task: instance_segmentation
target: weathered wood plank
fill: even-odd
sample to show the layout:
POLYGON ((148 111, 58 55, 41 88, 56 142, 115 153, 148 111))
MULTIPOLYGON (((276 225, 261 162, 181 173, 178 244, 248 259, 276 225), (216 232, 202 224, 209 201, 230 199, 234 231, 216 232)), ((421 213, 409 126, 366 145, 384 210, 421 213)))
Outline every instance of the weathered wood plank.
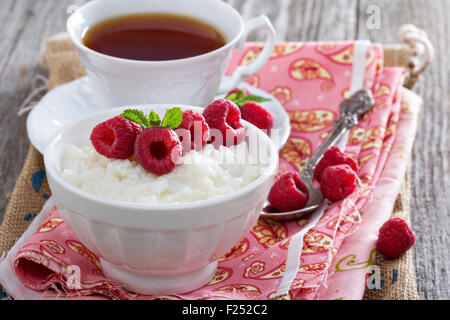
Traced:
MULTIPOLYGON (((233 6, 242 14, 245 19, 262 14, 267 15, 273 24, 277 32, 278 41, 301 41, 324 40, 336 40, 353 39, 355 35, 355 16, 357 4, 357 0, 338 0, 334 1, 324 0, 307 1, 303 0, 280 0, 276 1, 270 0, 226 0, 226 2, 233 6)), ((249 36, 249 40, 263 40, 261 34, 249 36)))
POLYGON ((448 14, 450 7, 450 1, 408 1, 404 0, 386 1, 362 0, 360 5, 358 37, 385 43, 396 43, 397 39, 397 30, 402 23, 412 23, 424 29, 428 34, 435 47, 435 58, 414 89, 423 99, 424 103, 420 118, 419 126, 412 158, 412 197, 411 201, 412 225, 417 235, 417 241, 414 247, 419 296, 423 299, 450 299, 450 248, 449 244, 450 234, 450 212, 449 201, 450 173, 449 169, 450 149, 449 122, 450 116, 450 56, 448 52, 450 43, 450 26, 448 20, 448 14), (366 30, 366 10, 368 5, 379 5, 381 16, 381 30, 366 30))

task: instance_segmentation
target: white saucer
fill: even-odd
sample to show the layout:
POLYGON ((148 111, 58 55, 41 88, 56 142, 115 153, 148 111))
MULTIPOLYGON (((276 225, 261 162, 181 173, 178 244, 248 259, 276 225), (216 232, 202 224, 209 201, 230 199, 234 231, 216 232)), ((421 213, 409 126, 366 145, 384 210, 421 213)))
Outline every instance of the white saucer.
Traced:
MULTIPOLYGON (((110 107, 120 107, 118 106, 108 106, 103 99, 92 91, 92 87, 87 76, 60 86, 50 91, 42 98, 38 104, 34 106, 27 118, 27 130, 28 136, 32 144, 39 152, 43 153, 48 142, 63 126, 81 118, 93 112, 101 110, 110 107)), ((253 94, 271 99, 271 101, 261 103, 275 116, 274 129, 279 129, 279 139, 274 139, 274 141, 280 149, 288 139, 290 132, 290 123, 288 115, 277 99, 268 93, 242 82, 238 87, 247 89, 253 94)), ((222 97, 225 95, 220 95, 216 98, 222 97)))

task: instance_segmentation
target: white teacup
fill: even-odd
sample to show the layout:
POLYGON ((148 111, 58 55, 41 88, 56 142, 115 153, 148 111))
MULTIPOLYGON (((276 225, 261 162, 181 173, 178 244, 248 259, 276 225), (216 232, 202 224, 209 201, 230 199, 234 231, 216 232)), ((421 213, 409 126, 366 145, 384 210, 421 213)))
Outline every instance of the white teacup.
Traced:
POLYGON ((193 105, 204 107, 219 93, 228 91, 236 87, 243 78, 256 72, 267 62, 273 49, 275 41, 275 30, 266 16, 261 16, 244 21, 235 9, 219 0, 154 0, 150 1, 136 0, 95 0, 84 5, 75 11, 67 20, 67 33, 78 49, 79 55, 95 90, 110 107, 124 105, 150 103, 172 103, 193 105), (227 40, 225 45, 213 51, 204 54, 183 59, 162 61, 143 61, 118 58, 97 52, 83 45, 82 38, 89 27, 99 22, 112 17, 129 14, 146 12, 179 14, 200 19, 214 26, 223 32, 227 40), (264 29, 267 35, 264 48, 258 57, 252 64, 238 67, 230 78, 224 76, 233 48, 242 48, 248 34, 255 29, 264 29))

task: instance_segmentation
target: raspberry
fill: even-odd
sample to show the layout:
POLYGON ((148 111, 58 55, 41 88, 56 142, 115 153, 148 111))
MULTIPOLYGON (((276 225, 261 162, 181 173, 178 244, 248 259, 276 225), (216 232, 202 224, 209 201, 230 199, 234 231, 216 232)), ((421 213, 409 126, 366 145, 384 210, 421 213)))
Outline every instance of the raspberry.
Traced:
POLYGON ((219 131, 221 135, 221 142, 215 134, 215 132, 211 132, 211 138, 209 143, 213 143, 216 145, 222 145, 226 146, 235 145, 243 141, 245 137, 246 129, 241 122, 241 113, 238 106, 234 102, 224 99, 217 99, 207 106, 203 112, 203 116, 205 119, 211 130, 215 129, 219 131))
POLYGON ((191 150, 200 151, 206 143, 209 137, 209 127, 202 115, 191 110, 186 110, 182 112, 183 119, 179 127, 175 130, 182 144, 183 150, 186 153, 191 150), (183 141, 184 138, 187 141, 183 141))
POLYGON ((382 255, 387 258, 396 258, 400 256, 413 246, 415 242, 415 234, 406 221, 400 218, 393 218, 384 223, 382 227, 380 228, 378 238, 376 245, 377 248, 382 255))
POLYGON ((322 193, 324 197, 333 202, 338 201, 343 199, 350 194, 353 193, 356 188, 356 175, 350 166, 346 165, 336 165, 327 167, 323 172, 322 179, 320 184, 320 188, 322 193))
POLYGON ((273 126, 274 121, 274 117, 271 113, 258 103, 249 101, 243 104, 241 108, 241 114, 243 119, 253 124, 260 129, 267 130, 267 133, 269 133, 273 126))
POLYGON ((328 166, 344 164, 348 165, 352 168, 354 172, 357 172, 358 168, 357 164, 355 160, 343 154, 337 146, 332 146, 326 151, 321 159, 315 168, 314 177, 320 182, 324 171, 328 166))
POLYGON ((182 155, 182 147, 179 139, 176 133, 170 128, 154 126, 146 128, 141 134, 139 134, 135 142, 135 152, 138 163, 147 170, 157 175, 165 174, 173 170, 178 163, 182 155))
POLYGON ((284 174, 274 183, 270 191, 268 198, 269 201, 273 207, 281 211, 289 211, 303 208, 307 204, 309 197, 309 193, 307 188, 301 180, 299 173, 296 171, 292 171, 284 174))
POLYGON ((143 129, 142 129, 141 125, 138 124, 132 121, 129 121, 129 122, 131 125, 133 129, 133 130, 136 134, 136 136, 140 134, 141 133, 143 129))
POLYGON ((251 94, 250 91, 244 88, 236 88, 232 90, 226 95, 227 97, 232 94, 237 93, 240 91, 242 91, 244 95, 249 95, 251 94))
POLYGON ((140 126, 119 116, 115 117, 100 123, 93 128, 90 138, 92 144, 98 153, 108 158, 121 159, 125 159, 134 154, 134 145, 137 135, 143 130, 140 126))

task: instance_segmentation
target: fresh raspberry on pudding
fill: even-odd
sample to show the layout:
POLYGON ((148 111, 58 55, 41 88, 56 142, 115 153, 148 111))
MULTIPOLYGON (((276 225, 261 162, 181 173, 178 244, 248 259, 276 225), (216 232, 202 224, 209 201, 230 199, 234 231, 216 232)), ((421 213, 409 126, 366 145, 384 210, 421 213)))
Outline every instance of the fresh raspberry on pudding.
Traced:
POLYGON ((259 103, 250 101, 243 104, 241 108, 241 118, 251 123, 260 129, 265 130, 268 134, 273 127, 274 121, 274 116, 266 109, 259 103))
POLYGON ((203 148, 207 141, 209 137, 209 127, 202 115, 191 110, 186 110, 182 112, 183 119, 180 125, 175 131, 179 137, 181 143, 185 154, 191 150, 199 151, 203 148))
POLYGON ((304 207, 307 203, 309 198, 309 193, 307 188, 302 181, 298 172, 296 171, 292 171, 284 174, 274 183, 270 191, 268 198, 269 201, 273 207, 281 211, 288 211, 300 209, 304 207))
POLYGON ((145 129, 137 138, 135 142, 135 149, 136 159, 140 165, 148 171, 157 175, 162 175, 172 171, 179 162, 182 155, 182 147, 179 139, 176 133, 172 129, 165 127, 153 126, 145 129))
POLYGON ((205 119, 211 130, 211 138, 209 142, 215 145, 220 145, 229 146, 238 144, 244 140, 246 132, 246 129, 241 122, 241 113, 239 107, 234 102, 224 99, 217 99, 207 106, 203 112, 203 116, 205 119), (221 137, 218 137, 216 130, 220 133, 221 137), (222 141, 217 141, 221 138, 222 141))
POLYGON ((322 176, 324 171, 328 166, 345 164, 349 166, 356 173, 358 169, 357 164, 355 160, 347 156, 336 146, 332 146, 326 151, 321 159, 317 165, 315 169, 314 176, 317 181, 321 182, 322 176))
POLYGON ((327 166, 323 172, 320 184, 320 188, 322 193, 324 197, 333 202, 339 201, 343 199, 347 196, 354 192, 356 188, 357 179, 356 174, 352 168, 348 165, 344 164, 345 165, 337 165, 331 166, 327 166))
POLYGON ((142 126, 132 121, 129 121, 133 129, 136 134, 136 136, 141 133, 143 129, 142 126))
POLYGON ((406 221, 400 218, 393 218, 384 223, 380 229, 376 246, 379 252, 386 258, 396 258, 402 255, 410 248, 414 245, 415 241, 415 234, 411 228, 406 221))
POLYGON ((140 126, 119 116, 118 116, 102 122, 95 126, 90 136, 91 143, 97 152, 108 158, 121 159, 125 159, 133 155, 134 151, 134 145, 137 135, 143 130, 140 126))

